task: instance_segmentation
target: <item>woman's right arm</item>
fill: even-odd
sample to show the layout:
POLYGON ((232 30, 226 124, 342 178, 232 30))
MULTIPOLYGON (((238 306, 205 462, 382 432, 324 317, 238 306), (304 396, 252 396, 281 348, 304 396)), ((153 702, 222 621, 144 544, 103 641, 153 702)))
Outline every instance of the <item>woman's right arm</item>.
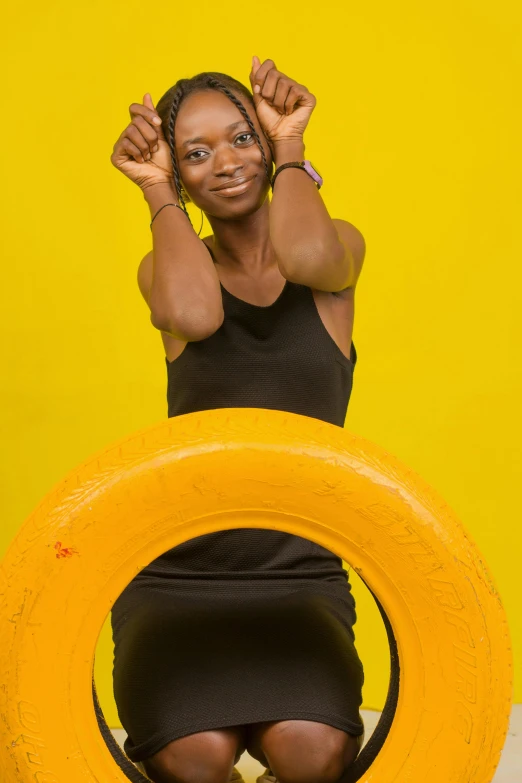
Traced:
MULTIPOLYGON (((220 282, 211 256, 206 246, 198 237, 185 214, 177 207, 166 207, 157 216, 152 225, 152 279, 149 294, 149 304, 151 311, 151 322, 156 328, 180 339, 191 341, 204 339, 214 333, 222 323, 224 317, 220 282)), ((150 208, 151 219, 164 204, 179 203, 176 193, 169 184, 159 183, 150 186, 144 190, 144 196, 150 208)))
MULTIPOLYGON (((182 340, 193 341, 204 339, 214 333, 224 320, 220 283, 211 255, 192 227, 186 215, 177 207, 165 207, 152 224, 152 250, 141 262, 139 276, 143 276, 142 266, 151 265, 151 280, 147 298, 151 311, 151 322, 156 328, 182 340)), ((143 104, 132 104, 129 108, 132 120, 116 142, 111 159, 113 165, 141 188, 150 209, 151 219, 165 203, 179 203, 174 183, 170 150, 160 124, 154 124, 154 118, 158 117, 148 93, 143 104)))

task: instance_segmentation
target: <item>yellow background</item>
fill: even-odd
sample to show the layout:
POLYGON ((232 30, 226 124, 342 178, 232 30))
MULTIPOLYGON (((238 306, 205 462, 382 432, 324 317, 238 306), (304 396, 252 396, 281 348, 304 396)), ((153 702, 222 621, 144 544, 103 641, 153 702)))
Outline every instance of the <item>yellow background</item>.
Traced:
MULTIPOLYGON (((160 335, 151 325, 135 279, 139 261, 151 246, 148 209, 139 189, 110 165, 113 144, 130 120, 128 106, 150 92, 155 102, 178 79, 206 70, 226 71, 247 84, 252 55, 273 59, 279 69, 317 95, 317 105, 305 135, 306 152, 326 179, 321 192, 331 216, 352 221, 366 237, 367 257, 357 291, 354 340, 359 356, 346 427, 391 451, 430 482, 456 511, 485 556, 508 611, 518 670, 514 699, 522 701, 520 595, 521 359, 521 85, 522 11, 519 3, 447 0, 434 4, 372 0, 360 4, 284 2, 255 4, 100 2, 77 4, 55 1, 45 4, 31 2, 4 10, 2 156, 3 274, 0 311, 2 343, 2 492, 0 557, 31 510, 54 483, 91 454, 118 438, 166 417, 166 374, 160 335)), ((389 667, 383 626, 370 596, 352 575, 359 607, 358 647, 366 669, 365 707, 383 708, 389 667)), ((112 649, 108 621, 97 645, 96 680, 106 719, 113 728, 120 725, 112 696, 112 649)), ((199 229, 199 213, 189 204, 194 225, 199 229)))

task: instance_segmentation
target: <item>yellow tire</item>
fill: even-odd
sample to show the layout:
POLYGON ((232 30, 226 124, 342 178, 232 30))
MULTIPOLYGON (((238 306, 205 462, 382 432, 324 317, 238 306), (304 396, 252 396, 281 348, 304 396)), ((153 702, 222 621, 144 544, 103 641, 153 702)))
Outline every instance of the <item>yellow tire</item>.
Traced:
POLYGON ((507 733, 512 694, 512 660, 506 618, 498 593, 477 550, 449 507, 423 480, 382 449, 335 426, 307 417, 264 409, 236 408, 199 412, 169 419, 106 448, 72 472, 42 500, 11 544, 0 569, 0 764, 3 783, 123 783, 128 780, 146 781, 137 768, 102 737, 93 703, 92 677, 96 639, 113 604, 131 579, 161 553, 191 538, 219 530, 243 527, 269 528, 304 536, 331 550, 350 563, 376 596, 397 640, 400 678, 396 711, 379 753, 360 767, 361 782, 490 783, 507 733))

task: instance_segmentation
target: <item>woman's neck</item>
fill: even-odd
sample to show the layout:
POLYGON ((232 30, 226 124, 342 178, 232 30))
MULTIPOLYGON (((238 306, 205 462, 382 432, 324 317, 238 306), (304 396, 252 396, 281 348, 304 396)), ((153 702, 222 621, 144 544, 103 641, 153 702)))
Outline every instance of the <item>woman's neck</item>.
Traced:
POLYGON ((258 210, 236 221, 230 219, 222 220, 213 216, 208 216, 213 232, 213 237, 206 238, 211 244, 216 263, 232 272, 243 273, 253 276, 259 275, 276 265, 276 259, 270 239, 269 228, 269 203, 267 199, 258 210))

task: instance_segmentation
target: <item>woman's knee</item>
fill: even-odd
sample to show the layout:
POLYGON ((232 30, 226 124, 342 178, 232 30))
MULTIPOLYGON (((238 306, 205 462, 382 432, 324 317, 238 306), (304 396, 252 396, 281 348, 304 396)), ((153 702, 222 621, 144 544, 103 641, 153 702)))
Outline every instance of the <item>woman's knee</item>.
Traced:
POLYGON ((235 727, 195 733, 172 741, 155 754, 142 762, 148 777, 155 783, 228 783, 236 760, 245 748, 245 740, 243 730, 235 727))
POLYGON ((359 751, 359 743, 356 737, 329 725, 311 721, 296 720, 274 722, 260 731, 258 742, 266 756, 272 773, 280 783, 337 783, 346 769, 355 759, 359 751))

